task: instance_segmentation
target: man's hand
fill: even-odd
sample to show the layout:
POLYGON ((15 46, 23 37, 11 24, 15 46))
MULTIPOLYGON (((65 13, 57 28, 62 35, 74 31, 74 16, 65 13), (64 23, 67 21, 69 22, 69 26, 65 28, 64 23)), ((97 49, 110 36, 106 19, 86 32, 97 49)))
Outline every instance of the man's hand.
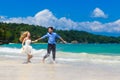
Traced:
POLYGON ((62 42, 65 44, 68 42, 64 41, 62 42))

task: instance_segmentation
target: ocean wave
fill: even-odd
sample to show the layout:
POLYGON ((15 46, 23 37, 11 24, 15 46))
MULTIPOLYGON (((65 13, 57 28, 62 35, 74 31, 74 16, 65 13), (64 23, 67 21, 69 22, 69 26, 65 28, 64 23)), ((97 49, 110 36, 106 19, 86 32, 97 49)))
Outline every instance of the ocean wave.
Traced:
MULTIPOLYGON (((57 56, 56 60, 61 61, 77 62, 85 62, 100 63, 109 63, 107 64, 116 63, 120 63, 120 56, 105 55, 100 54, 98 55, 99 54, 84 53, 85 52, 81 53, 72 53, 68 52, 70 53, 67 52, 57 51, 57 56)), ((0 47, 0 57, 4 57, 15 58, 26 58, 25 54, 23 54, 21 53, 21 49, 17 48, 0 47)), ((34 49, 33 50, 34 59, 38 59, 42 58, 46 53, 47 51, 46 49, 42 49, 38 50, 34 49)))
POLYGON ((69 61, 75 61, 80 62, 78 61, 87 62, 100 63, 120 63, 120 56, 104 55, 99 55, 101 54, 97 55, 99 54, 84 53, 85 52, 81 53, 71 53, 61 52, 57 52, 60 54, 57 54, 59 59, 59 60, 63 60, 64 62, 64 60, 69 61))
MULTIPOLYGON (((9 53, 7 54, 11 53, 15 54, 18 53, 16 54, 21 53, 21 49, 19 48, 12 48, 4 47, 0 47, 0 53, 9 53)), ((43 49, 38 50, 34 49, 31 51, 35 54, 36 53, 42 53, 46 51, 47 50, 43 49)))

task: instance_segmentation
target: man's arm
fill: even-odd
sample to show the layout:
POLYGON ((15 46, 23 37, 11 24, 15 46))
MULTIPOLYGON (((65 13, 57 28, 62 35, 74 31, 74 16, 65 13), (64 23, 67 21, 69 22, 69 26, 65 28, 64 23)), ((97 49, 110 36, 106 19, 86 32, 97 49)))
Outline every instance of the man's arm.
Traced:
POLYGON ((60 39, 62 42, 66 44, 67 42, 60 36, 56 33, 56 37, 60 39))
POLYGON ((60 36, 56 33, 57 38, 59 38, 62 42, 66 44, 67 42, 60 36))
POLYGON ((48 35, 47 33, 45 36, 44 34, 44 36, 37 39, 34 41, 37 42, 39 40, 43 39, 49 36, 48 35))
POLYGON ((64 43, 66 44, 67 43, 62 37, 58 38, 64 43))

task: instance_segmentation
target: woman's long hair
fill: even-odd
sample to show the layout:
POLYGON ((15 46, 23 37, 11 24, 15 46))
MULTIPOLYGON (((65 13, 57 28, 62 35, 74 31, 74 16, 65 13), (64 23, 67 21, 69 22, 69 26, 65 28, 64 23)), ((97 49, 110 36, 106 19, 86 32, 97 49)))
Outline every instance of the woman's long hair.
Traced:
POLYGON ((30 32, 28 31, 26 31, 22 33, 19 39, 21 42, 23 41, 26 36, 27 38, 27 34, 30 32))

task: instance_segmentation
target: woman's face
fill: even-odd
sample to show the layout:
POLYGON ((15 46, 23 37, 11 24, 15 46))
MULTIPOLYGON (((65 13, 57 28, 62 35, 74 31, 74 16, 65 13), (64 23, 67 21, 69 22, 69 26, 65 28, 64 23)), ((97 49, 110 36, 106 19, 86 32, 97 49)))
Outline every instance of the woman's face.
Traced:
POLYGON ((27 37, 30 37, 31 36, 29 32, 28 31, 27 37))

